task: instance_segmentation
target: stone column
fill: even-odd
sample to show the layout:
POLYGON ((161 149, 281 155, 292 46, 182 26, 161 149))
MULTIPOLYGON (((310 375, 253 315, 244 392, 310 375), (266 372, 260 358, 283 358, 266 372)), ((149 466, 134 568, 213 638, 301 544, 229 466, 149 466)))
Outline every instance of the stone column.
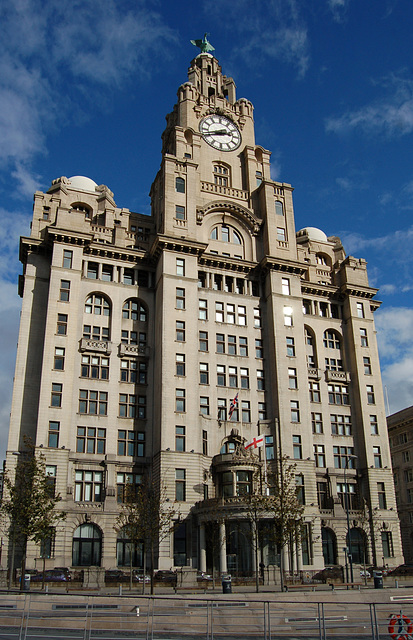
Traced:
POLYGON ((201 572, 206 572, 206 552, 205 529, 205 525, 203 522, 200 526, 199 530, 200 540, 200 549, 199 568, 201 572))
POLYGON ((225 527, 225 523, 221 522, 219 524, 219 531, 220 553, 220 573, 227 573, 227 559, 226 550, 225 527))

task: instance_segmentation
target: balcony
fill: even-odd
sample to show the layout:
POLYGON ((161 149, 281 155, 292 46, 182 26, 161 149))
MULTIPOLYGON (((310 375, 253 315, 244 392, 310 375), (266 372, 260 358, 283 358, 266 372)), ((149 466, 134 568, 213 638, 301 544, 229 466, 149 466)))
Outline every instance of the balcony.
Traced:
POLYGON ((108 341, 101 340, 90 338, 82 338, 80 341, 80 345, 79 349, 81 352, 88 351, 92 351, 102 353, 109 355, 112 351, 112 343, 108 341))
POLYGON ((350 373, 348 372, 342 371, 326 370, 325 373, 325 377, 327 382, 349 383, 351 378, 350 377, 350 373))
POLYGON ((118 355, 121 356, 129 355, 149 357, 150 349, 148 346, 122 343, 118 345, 118 355))
POLYGON ((313 367, 308 367, 308 378, 320 380, 321 378, 321 373, 322 373, 320 369, 313 367))
POLYGON ((209 182, 201 181, 201 191, 218 194, 237 199, 245 201, 248 201, 249 195, 248 191, 233 188, 215 184, 209 182))

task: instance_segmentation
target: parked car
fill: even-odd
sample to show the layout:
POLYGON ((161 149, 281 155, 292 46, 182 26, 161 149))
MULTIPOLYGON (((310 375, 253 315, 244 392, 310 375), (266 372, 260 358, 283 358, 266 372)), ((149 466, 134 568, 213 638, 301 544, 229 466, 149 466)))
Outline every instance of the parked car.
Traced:
POLYGON ((124 571, 117 569, 111 569, 105 571, 105 581, 124 581, 128 579, 129 577, 124 571))
POLYGON ((399 576, 405 576, 403 575, 412 576, 413 574, 413 564, 406 564, 408 563, 400 565, 391 571, 388 571, 387 575, 396 577, 399 576))
POLYGON ((145 576, 141 573, 135 570, 133 572, 133 580, 138 582, 139 583, 144 583, 142 582, 149 583, 150 583, 150 577, 146 575, 145 576))
POLYGON ((204 581, 202 580, 208 581, 212 581, 213 579, 212 575, 208 574, 207 574, 204 572, 198 572, 197 577, 197 581, 204 581))
POLYGON ((326 568, 322 570, 315 574, 312 579, 316 581, 320 581, 324 583, 328 580, 341 579, 343 578, 343 566, 331 566, 326 568))
POLYGON ((369 571, 367 570, 361 570, 360 573, 360 577, 370 579, 371 577, 371 575, 369 571))
POLYGON ((177 579, 177 575, 175 571, 169 570, 160 570, 155 573, 154 577, 155 581, 163 582, 176 583, 177 579))
MULTIPOLYGON (((46 570, 44 574, 44 582, 50 582, 54 581, 57 582, 67 582, 71 580, 71 575, 69 570, 67 568, 63 569, 54 569, 46 570)), ((31 582, 43 582, 43 572, 38 572, 31 576, 31 582)))

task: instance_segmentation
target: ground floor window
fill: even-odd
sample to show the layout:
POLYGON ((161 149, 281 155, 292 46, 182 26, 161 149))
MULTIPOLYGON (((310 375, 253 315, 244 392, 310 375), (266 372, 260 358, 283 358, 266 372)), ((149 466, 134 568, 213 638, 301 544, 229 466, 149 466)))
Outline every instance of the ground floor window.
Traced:
POLYGON ((353 564, 362 564, 367 561, 367 557, 366 540, 365 534, 361 530, 356 528, 352 528, 347 536, 347 546, 352 557, 353 564))
POLYGON ((185 566, 186 564, 187 553, 186 546, 186 522, 181 522, 174 531, 174 566, 185 566))
POLYGON ((143 542, 133 543, 129 538, 124 528, 118 533, 117 540, 117 566, 138 567, 143 567, 143 542))
POLYGON ((325 565, 332 565, 337 564, 337 545, 335 533, 331 529, 323 527, 322 530, 322 542, 323 556, 325 565))
POLYGON ((85 523, 81 525, 75 530, 73 538, 72 559, 72 566, 100 566, 101 562, 102 534, 100 529, 94 524, 85 523))

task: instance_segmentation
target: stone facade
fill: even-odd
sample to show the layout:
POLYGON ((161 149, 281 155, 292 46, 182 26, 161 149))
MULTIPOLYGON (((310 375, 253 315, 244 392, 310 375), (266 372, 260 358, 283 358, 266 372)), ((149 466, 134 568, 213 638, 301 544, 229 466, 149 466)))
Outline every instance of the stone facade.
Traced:
MULTIPOLYGON (((210 570, 212 561, 204 526, 211 498, 218 497, 227 524, 222 524, 218 569, 252 573, 256 564, 246 536, 242 494, 255 490, 255 471, 263 469, 264 451, 269 469, 281 453, 296 463, 296 477, 305 505, 305 528, 302 548, 286 550, 285 568, 311 570, 345 561, 347 514, 353 532, 353 563, 372 562, 389 552, 388 564, 400 564, 402 558, 373 315, 380 303, 374 300, 377 290, 369 286, 365 260, 346 256, 340 241, 311 226, 296 232, 291 185, 270 179, 270 152, 255 143, 253 106, 247 99, 236 99, 235 81, 223 75, 217 59, 203 52, 193 60, 162 137, 162 163, 151 189, 152 215, 147 217, 116 206, 111 190, 84 177, 58 178, 46 193, 35 193, 31 235, 21 239, 21 258, 24 268, 19 284, 23 301, 6 468, 12 469, 26 434, 41 448, 68 516, 56 532, 49 565, 117 567, 127 563, 127 544, 114 527, 125 482, 138 482, 148 468, 167 488, 169 500, 179 505, 181 524, 159 548, 157 563, 160 569, 181 566, 210 570), (259 435, 265 437, 265 447, 243 458, 243 444, 259 435), (383 490, 386 498, 379 532, 374 516, 383 490), (342 507, 347 488, 349 513, 342 507), (236 397, 238 401, 230 419, 230 404, 236 397)), ((276 562, 276 550, 262 549, 260 559, 267 565, 276 562)), ((30 544, 29 563, 36 564, 40 550, 30 544)), ((133 564, 143 561, 139 549, 133 564)))
POLYGON ((405 561, 409 563, 413 563, 413 407, 409 407, 387 417, 387 422, 396 496, 397 507, 400 521, 402 545, 405 561))

